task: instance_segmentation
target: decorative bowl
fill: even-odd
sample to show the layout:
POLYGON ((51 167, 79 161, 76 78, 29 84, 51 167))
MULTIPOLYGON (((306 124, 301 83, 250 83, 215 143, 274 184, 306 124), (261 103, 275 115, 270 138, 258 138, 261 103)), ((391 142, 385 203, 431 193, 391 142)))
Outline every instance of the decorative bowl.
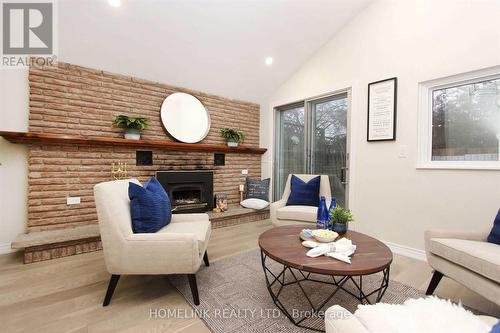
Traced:
POLYGON ((339 234, 333 231, 329 230, 317 229, 312 232, 314 238, 318 241, 324 243, 329 243, 334 241, 339 235, 339 234))
POLYGON ((304 241, 315 241, 314 237, 312 235, 312 230, 308 229, 304 229, 300 232, 299 237, 304 241))

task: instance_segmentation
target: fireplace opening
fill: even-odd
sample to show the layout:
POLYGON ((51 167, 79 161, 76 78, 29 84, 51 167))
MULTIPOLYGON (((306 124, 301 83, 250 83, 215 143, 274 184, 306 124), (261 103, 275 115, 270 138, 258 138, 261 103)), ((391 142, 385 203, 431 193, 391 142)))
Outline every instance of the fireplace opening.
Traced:
POLYGON ((208 171, 156 171, 156 177, 169 196, 172 206, 173 213, 181 213, 204 212, 213 209, 213 171, 208 171))
POLYGON ((174 205, 197 204, 201 203, 201 190, 199 189, 189 189, 185 189, 177 190, 173 190, 172 193, 172 201, 174 205))

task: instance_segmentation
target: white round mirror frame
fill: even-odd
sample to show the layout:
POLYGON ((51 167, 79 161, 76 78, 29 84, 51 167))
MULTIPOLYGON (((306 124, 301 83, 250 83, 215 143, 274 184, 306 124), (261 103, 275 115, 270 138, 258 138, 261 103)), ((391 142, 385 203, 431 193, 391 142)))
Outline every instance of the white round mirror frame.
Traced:
POLYGON ((211 122, 210 115, 208 111, 198 98, 186 93, 173 93, 165 98, 161 107, 161 120, 164 127, 171 136, 177 140, 186 143, 197 143, 204 139, 209 133, 211 122))

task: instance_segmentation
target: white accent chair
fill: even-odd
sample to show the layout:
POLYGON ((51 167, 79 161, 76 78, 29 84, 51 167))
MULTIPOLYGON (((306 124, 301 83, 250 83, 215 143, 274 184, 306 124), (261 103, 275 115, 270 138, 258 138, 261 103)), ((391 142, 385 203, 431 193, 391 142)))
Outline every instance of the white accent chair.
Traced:
POLYGON ((170 223, 156 233, 133 233, 130 210, 130 202, 128 194, 128 187, 130 182, 141 185, 138 180, 131 179, 99 183, 94 188, 94 195, 106 267, 111 276, 103 306, 107 306, 110 302, 121 274, 144 275, 187 274, 195 304, 199 306, 199 299, 195 273, 197 272, 203 259, 205 266, 209 266, 208 256, 206 251, 211 232, 211 224, 207 214, 174 214, 170 223))
MULTIPOLYGON (((297 205, 286 206, 290 193, 290 183, 292 174, 290 174, 287 179, 284 191, 281 200, 275 202, 270 205, 270 217, 274 226, 293 225, 309 223, 316 223, 317 215, 317 207, 309 206, 295 206, 297 205)), ((320 184, 320 196, 325 196, 328 205, 331 199, 331 192, 329 179, 328 175, 321 175, 320 184)), ((301 174, 295 174, 295 176, 306 182, 319 175, 301 174)))
POLYGON ((434 273, 426 293, 427 295, 431 295, 444 275, 458 282, 494 303, 500 306, 500 245, 486 242, 489 230, 484 230, 469 231, 429 230, 425 232, 425 246, 428 264, 434 269, 434 273))

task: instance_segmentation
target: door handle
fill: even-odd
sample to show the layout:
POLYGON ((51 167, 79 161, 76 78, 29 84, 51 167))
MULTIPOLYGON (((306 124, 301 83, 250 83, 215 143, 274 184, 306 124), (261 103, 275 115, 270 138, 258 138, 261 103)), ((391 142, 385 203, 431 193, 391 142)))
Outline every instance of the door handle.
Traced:
POLYGON ((341 183, 344 185, 348 184, 347 177, 347 172, 348 168, 345 166, 343 167, 341 167, 341 183))

